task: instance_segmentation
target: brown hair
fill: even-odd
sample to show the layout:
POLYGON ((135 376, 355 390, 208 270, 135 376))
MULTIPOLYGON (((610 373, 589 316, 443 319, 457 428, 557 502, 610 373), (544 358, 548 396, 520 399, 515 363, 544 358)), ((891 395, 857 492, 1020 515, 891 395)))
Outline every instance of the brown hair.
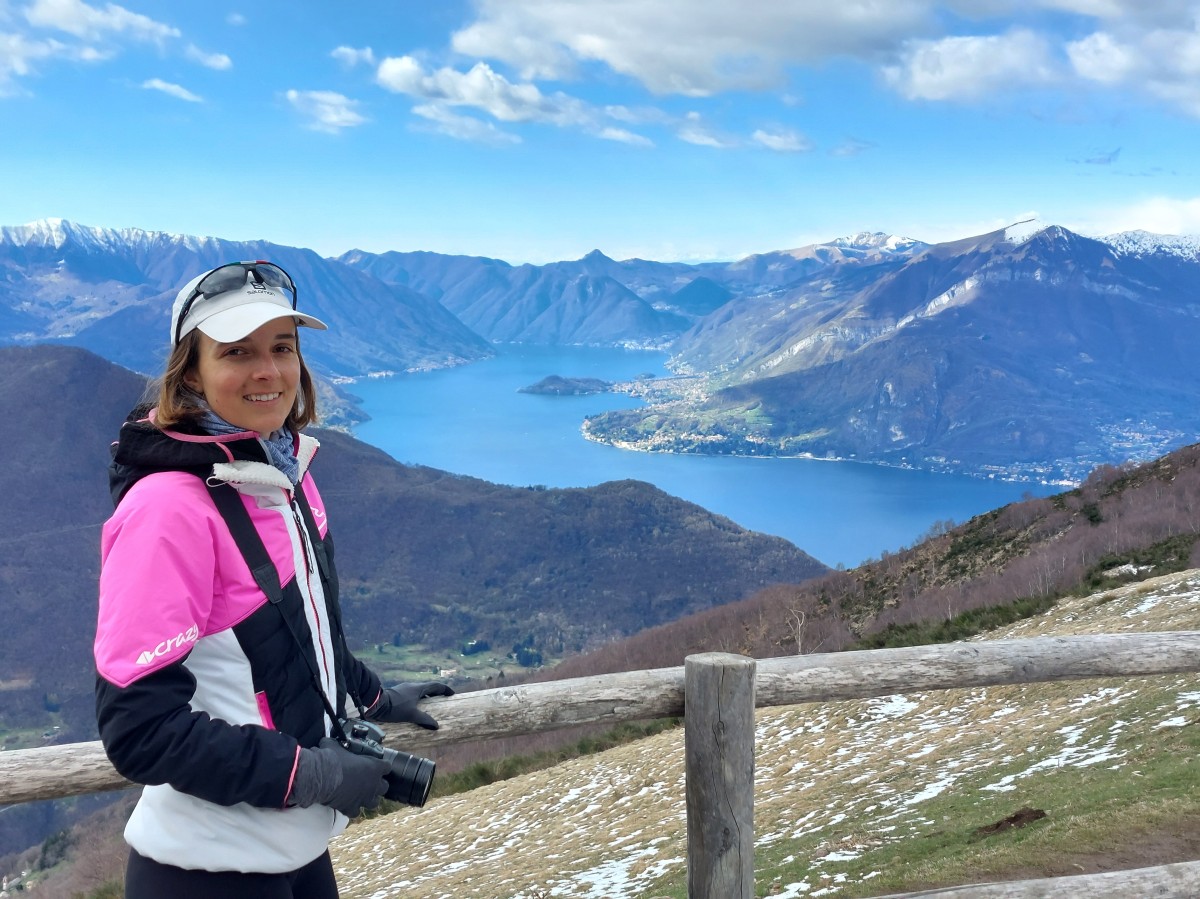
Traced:
MULTIPOLYGON (((205 409, 198 403, 199 397, 186 383, 185 378, 195 370, 199 361, 200 331, 196 329, 183 336, 168 358, 163 375, 149 390, 157 393, 155 424, 163 429, 198 418, 205 409)), ((296 353, 300 363, 300 378, 296 399, 284 424, 294 432, 298 432, 317 420, 316 392, 311 374, 300 352, 299 337, 297 333, 296 353)))

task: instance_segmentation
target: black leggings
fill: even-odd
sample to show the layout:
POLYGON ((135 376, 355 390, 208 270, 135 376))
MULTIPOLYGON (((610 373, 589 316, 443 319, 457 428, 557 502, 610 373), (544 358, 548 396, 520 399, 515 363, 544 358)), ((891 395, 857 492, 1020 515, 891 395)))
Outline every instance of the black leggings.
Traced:
POLYGON ((185 869, 159 863, 131 851, 126 871, 125 899, 275 899, 337 899, 338 893, 330 857, 328 852, 296 871, 278 874, 203 871, 185 869))

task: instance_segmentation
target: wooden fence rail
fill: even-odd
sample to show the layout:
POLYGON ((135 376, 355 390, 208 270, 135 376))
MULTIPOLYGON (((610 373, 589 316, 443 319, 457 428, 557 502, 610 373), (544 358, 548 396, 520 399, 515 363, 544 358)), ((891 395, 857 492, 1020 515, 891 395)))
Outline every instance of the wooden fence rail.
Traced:
MULTIPOLYGON (((387 725, 391 743, 414 753, 442 745, 544 732, 578 726, 684 716, 688 748, 689 897, 753 897, 752 824, 753 708, 883 696, 932 690, 1105 677, 1121 677, 1200 672, 1200 631, 1000 640, 752 660, 717 652, 692 656, 684 666, 505 687, 428 700, 427 709, 439 720, 440 730, 430 732, 408 725, 387 725), (705 842, 692 826, 713 827, 712 815, 731 814, 720 826, 736 837, 738 850, 717 865, 710 854, 692 858, 693 845, 705 842), (693 796, 692 781, 702 779, 738 793, 738 803, 707 806, 701 792, 693 796), (689 691, 706 699, 691 706, 691 716, 701 716, 706 708, 719 708, 721 717, 689 719, 684 696, 689 691), (707 667, 740 679, 736 688, 704 672, 707 667), (707 870, 707 885, 691 881, 693 868, 707 870), (723 862, 736 857, 734 868, 723 862)), ((0 805, 111 790, 131 786, 110 766, 98 741, 0 753, 0 805)), ((1169 881, 1183 877, 1193 891, 1200 887, 1200 862, 1191 867, 1166 866, 1154 876, 1169 881)), ((1172 892, 1156 884, 1155 896, 1197 895, 1193 892, 1172 892)), ((972 893, 972 895, 1033 896, 1041 893, 972 893)), ((1073 895, 1114 895, 1082 892, 1073 895)))
POLYGON ((949 899, 1151 899, 1195 899, 1200 881, 1200 861, 1196 861, 1086 875, 1075 875, 1022 881, 987 883, 885 896, 878 899, 915 899, 919 897, 945 897, 949 899))

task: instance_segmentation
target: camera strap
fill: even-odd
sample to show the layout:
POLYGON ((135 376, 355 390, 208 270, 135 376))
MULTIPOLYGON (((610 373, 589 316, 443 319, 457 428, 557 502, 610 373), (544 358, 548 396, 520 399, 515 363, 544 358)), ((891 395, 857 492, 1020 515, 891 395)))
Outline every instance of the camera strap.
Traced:
MULTIPOLYGON (((303 643, 282 606, 284 595, 278 572, 237 490, 227 483, 206 481, 206 485, 234 540, 242 554, 256 583, 279 613, 281 619, 296 645, 310 672, 311 684, 321 700, 331 724, 332 735, 344 744, 347 738, 336 713, 321 684, 320 676, 303 643)), ((322 587, 326 588, 328 577, 325 549, 316 532, 311 510, 305 497, 301 502, 310 541, 313 546, 321 573, 322 587)), ((298 485, 295 492, 296 497, 303 497, 303 490, 298 485)), ((336 624, 341 637, 340 619, 336 624)))

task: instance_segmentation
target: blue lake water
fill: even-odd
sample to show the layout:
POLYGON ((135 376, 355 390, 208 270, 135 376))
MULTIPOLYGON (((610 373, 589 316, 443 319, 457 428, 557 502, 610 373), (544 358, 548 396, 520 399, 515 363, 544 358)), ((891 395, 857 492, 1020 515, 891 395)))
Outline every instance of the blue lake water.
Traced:
POLYGON ((1047 495, 1059 488, 841 462, 680 455, 626 451, 584 440, 579 429, 584 415, 637 405, 639 400, 612 394, 558 398, 517 392, 549 375, 622 380, 644 373, 666 374, 664 354, 610 349, 503 346, 496 358, 453 369, 361 381, 349 387, 373 419, 357 428, 355 435, 402 462, 420 464, 514 486, 583 487, 617 479, 640 479, 728 518, 749 529, 783 537, 828 565, 853 565, 911 544, 939 520, 961 521, 1021 498, 1024 494, 1047 495))

